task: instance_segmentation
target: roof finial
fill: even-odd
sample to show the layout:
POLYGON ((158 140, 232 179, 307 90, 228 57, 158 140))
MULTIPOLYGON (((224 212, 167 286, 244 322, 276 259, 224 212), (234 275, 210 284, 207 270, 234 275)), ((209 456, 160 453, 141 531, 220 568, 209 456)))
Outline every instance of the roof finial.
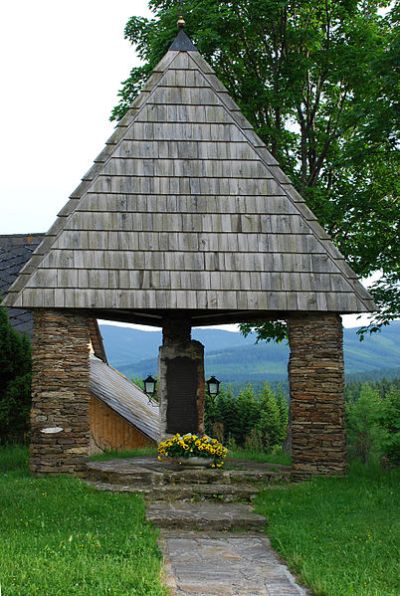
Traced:
POLYGON ((185 25, 186 24, 183 16, 180 16, 177 22, 177 27, 180 29, 184 29, 185 25))

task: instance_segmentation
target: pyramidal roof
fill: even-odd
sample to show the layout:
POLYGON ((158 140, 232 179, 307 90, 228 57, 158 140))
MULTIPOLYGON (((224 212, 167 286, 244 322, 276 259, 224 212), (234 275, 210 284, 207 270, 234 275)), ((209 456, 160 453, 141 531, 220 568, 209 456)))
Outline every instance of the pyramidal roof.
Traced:
POLYGON ((268 150, 186 34, 182 29, 167 53, 154 70, 142 92, 133 103, 91 168, 59 214, 56 221, 10 290, 5 302, 8 307, 93 309, 101 313, 124 313, 128 320, 139 320, 143 312, 158 321, 162 312, 185 309, 192 312, 194 321, 209 312, 237 315, 238 311, 258 314, 302 311, 351 313, 373 311, 373 301, 268 150))

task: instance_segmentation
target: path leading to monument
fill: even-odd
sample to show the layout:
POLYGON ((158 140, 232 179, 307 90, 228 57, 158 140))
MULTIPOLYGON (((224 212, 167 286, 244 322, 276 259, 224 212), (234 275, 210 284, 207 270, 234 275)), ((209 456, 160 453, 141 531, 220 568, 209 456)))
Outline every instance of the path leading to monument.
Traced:
POLYGON ((164 580, 172 595, 223 596, 292 596, 304 595, 308 592, 296 583, 294 578, 272 549, 265 532, 267 520, 252 510, 251 501, 259 491, 272 486, 290 482, 292 473, 289 467, 249 461, 231 460, 225 470, 186 468, 170 462, 160 462, 153 457, 88 462, 85 481, 97 489, 116 492, 129 492, 141 494, 147 502, 147 519, 160 529, 160 545, 164 558, 164 580))
POLYGON ((252 512, 250 506, 245 504, 201 503, 164 503, 149 504, 147 518, 161 528, 159 543, 164 557, 164 582, 173 594, 183 596, 187 595, 210 596, 293 596, 304 595, 308 593, 305 589, 298 585, 286 566, 278 559, 266 536, 262 533, 266 523, 263 517, 252 512))

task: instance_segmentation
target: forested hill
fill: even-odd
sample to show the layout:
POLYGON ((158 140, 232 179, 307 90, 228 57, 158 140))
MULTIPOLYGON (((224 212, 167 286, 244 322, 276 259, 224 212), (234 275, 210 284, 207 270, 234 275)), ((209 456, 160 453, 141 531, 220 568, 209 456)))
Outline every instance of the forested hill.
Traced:
MULTIPOLYGON (((261 342, 256 345, 254 336, 244 337, 239 333, 223 330, 202 328, 193 330, 193 338, 202 342, 205 346, 206 362, 206 375, 214 374, 226 383, 260 382, 266 380, 273 382, 284 382, 287 378, 288 345, 261 342)), ((400 376, 400 321, 396 321, 378 333, 367 337, 360 343, 356 328, 344 329, 346 376, 359 379, 366 378, 373 379, 400 376)), ((157 372, 157 362, 158 348, 161 343, 161 333, 103 324, 101 329, 110 363, 126 375, 138 377, 157 372)))

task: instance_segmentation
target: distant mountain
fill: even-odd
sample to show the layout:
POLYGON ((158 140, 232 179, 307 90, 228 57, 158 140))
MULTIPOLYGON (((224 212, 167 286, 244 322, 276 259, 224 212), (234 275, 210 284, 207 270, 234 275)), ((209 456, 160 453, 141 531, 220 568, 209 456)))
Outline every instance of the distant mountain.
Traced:
MULTIPOLYGON (((225 383, 243 384, 247 382, 258 383, 265 380, 275 383, 287 381, 287 367, 289 351, 286 343, 280 344, 260 342, 256 345, 254 336, 243 337, 240 333, 216 329, 193 329, 193 338, 202 342, 205 346, 205 366, 207 375, 215 375, 225 383)), ((361 343, 357 334, 357 328, 344 329, 345 370, 348 377, 360 379, 364 377, 369 379, 398 376, 396 369, 400 369, 400 321, 396 321, 379 333, 368 336, 361 343)), ((157 373, 157 364, 158 348, 161 344, 161 332, 139 330, 102 324, 101 329, 110 363, 127 376, 143 377, 150 373, 157 373)))
MULTIPOLYGON (((162 342, 162 335, 160 331, 142 331, 125 327, 121 327, 110 324, 101 324, 101 331, 110 361, 116 368, 123 366, 135 364, 139 361, 157 358, 158 353, 158 349, 162 342)), ((254 337, 245 338, 239 333, 216 329, 194 329, 192 333, 193 339, 200 341, 205 345, 207 350, 222 350, 234 347, 250 346, 254 344, 254 337)))

